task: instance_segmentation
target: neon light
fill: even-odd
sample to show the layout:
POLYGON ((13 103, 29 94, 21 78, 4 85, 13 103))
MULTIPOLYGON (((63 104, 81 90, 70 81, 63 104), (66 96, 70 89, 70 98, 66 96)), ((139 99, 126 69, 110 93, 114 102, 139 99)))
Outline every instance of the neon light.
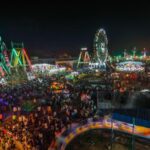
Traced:
POLYGON ((24 56, 25 56, 29 65, 30 69, 32 68, 32 65, 28 55, 25 49, 23 49, 24 56))
POLYGON ((135 72, 133 71, 144 71, 145 70, 144 63, 140 62, 132 61, 125 61, 127 62, 122 62, 117 64, 116 69, 118 71, 135 72))
POLYGON ((23 46, 23 43, 19 44, 21 43, 12 43, 13 49, 12 47, 11 60, 11 66, 14 67, 21 66, 25 68, 26 68, 28 65, 31 70, 31 62, 28 56, 26 51, 23 46), (17 47, 16 48, 14 47, 16 44, 17 47))

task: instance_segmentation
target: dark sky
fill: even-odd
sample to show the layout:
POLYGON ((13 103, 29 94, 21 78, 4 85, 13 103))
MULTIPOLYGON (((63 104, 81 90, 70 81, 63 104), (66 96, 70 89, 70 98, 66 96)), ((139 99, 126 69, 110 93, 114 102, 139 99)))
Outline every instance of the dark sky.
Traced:
POLYGON ((34 55, 38 55, 42 57, 50 56, 56 52, 56 54, 62 52, 69 51, 73 54, 77 54, 82 46, 87 46, 91 52, 92 49, 93 41, 95 32, 100 28, 104 28, 106 30, 109 42, 109 50, 112 52, 125 49, 125 48, 130 49, 135 46, 140 49, 145 47, 150 50, 150 7, 142 1, 140 4, 123 1, 117 2, 113 1, 113 3, 107 2, 103 3, 99 0, 91 0, 90 2, 82 1, 83 3, 76 1, 69 1, 69 3, 62 0, 61 3, 58 1, 48 3, 42 2, 34 2, 34 4, 21 2, 10 4, 1 5, 0 14, 0 34, 6 43, 8 48, 10 48, 10 41, 18 42, 23 41, 27 49, 29 54, 34 55))

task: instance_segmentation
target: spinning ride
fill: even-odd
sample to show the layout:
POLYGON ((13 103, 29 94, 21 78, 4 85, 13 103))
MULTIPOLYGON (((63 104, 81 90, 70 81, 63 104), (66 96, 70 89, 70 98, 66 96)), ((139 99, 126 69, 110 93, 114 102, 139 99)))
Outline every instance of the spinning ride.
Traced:
POLYGON ((123 72, 144 72, 145 70, 145 64, 143 62, 133 61, 127 61, 118 63, 117 62, 116 71, 123 72))

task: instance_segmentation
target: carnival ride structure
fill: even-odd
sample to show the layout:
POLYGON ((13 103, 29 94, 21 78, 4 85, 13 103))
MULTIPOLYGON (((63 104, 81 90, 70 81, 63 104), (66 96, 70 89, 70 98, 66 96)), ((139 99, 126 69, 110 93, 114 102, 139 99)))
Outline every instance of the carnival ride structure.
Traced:
POLYGON ((49 75, 56 74, 59 72, 62 72, 66 70, 66 68, 64 67, 58 67, 57 65, 45 64, 36 64, 32 65, 32 64, 23 43, 17 43, 11 42, 11 49, 9 52, 8 50, 4 42, 3 43, 1 36, 0 39, 0 84, 2 84, 7 83, 12 85, 21 83, 25 81, 34 79, 36 77, 49 75))
POLYGON ((94 44, 93 46, 94 50, 94 54, 93 59, 90 65, 95 67, 97 68, 101 68, 106 69, 106 64, 108 60, 109 56, 108 58, 108 41, 107 37, 106 32, 105 30, 101 28, 101 29, 98 30, 95 35, 94 40, 94 44))
POLYGON ((97 30, 97 31, 94 38, 93 50, 93 54, 89 56, 88 51, 87 53, 87 48, 82 50, 82 48, 78 59, 77 67, 78 69, 81 65, 83 66, 87 66, 88 64, 88 69, 93 69, 96 71, 100 70, 101 71, 106 71, 107 69, 111 70, 122 71, 127 71, 132 72, 136 71, 140 72, 145 70, 145 66, 141 65, 143 66, 141 67, 137 65, 130 65, 132 64, 136 64, 139 62, 143 63, 148 64, 150 63, 150 57, 147 52, 148 52, 145 47, 143 50, 138 50, 135 46, 133 49, 129 50, 125 49, 123 52, 123 55, 109 55, 108 48, 108 40, 106 32, 102 27, 101 29, 97 30), (126 68, 124 68, 125 66, 119 64, 117 63, 124 62, 124 64, 127 64, 128 64, 129 60, 130 62, 127 69, 127 65, 126 66, 126 68), (137 61, 137 63, 134 62, 137 61))
POLYGON ((1 36, 0 38, 0 76, 4 76, 6 74, 10 74, 10 64, 8 55, 7 51, 8 52, 6 45, 2 40, 1 36))
POLYGON ((20 83, 28 79, 28 72, 32 72, 32 65, 27 53, 26 49, 24 48, 24 44, 22 43, 17 43, 11 42, 11 46, 12 46, 11 50, 8 50, 5 43, 3 41, 1 37, 0 38, 0 84, 7 83, 13 85, 15 82, 15 84, 20 83))
POLYGON ((119 53, 121 54, 111 56, 112 62, 116 62, 119 63, 117 62, 128 61, 136 61, 149 62, 150 60, 150 55, 149 57, 148 52, 145 48, 142 50, 138 49, 138 51, 135 46, 133 49, 127 49, 129 50, 125 49, 123 52, 123 54, 119 53))
POLYGON ((78 60, 77 64, 77 68, 81 67, 82 66, 87 66, 91 69, 95 68, 98 69, 102 70, 106 70, 107 61, 109 60, 108 49, 108 41, 107 37, 106 32, 105 30, 101 28, 101 29, 98 30, 95 35, 94 40, 93 50, 93 54, 90 56, 87 50, 87 48, 81 48, 81 49, 78 60))
POLYGON ((31 62, 29 58, 23 43, 15 43, 11 42, 11 44, 12 48, 10 52, 9 52, 6 46, 6 45, 3 41, 1 37, 0 38, 0 76, 3 77, 8 75, 8 76, 12 74, 13 70, 12 72, 13 69, 18 70, 18 68, 23 68, 25 71, 28 67, 31 71, 32 67, 31 62), (9 53, 8 55, 8 51, 9 53))
POLYGON ((141 72, 145 71, 145 64, 141 62, 135 61, 125 61, 123 62, 117 63, 116 67, 116 71, 129 72, 141 72))
POLYGON ((135 125, 128 123, 116 120, 109 118, 103 118, 105 119, 101 119, 98 121, 94 121, 90 120, 86 123, 88 124, 79 125, 81 124, 75 126, 75 127, 70 130, 66 135, 66 133, 64 134, 62 133, 58 135, 56 135, 57 141, 58 146, 60 150, 65 150, 68 144, 76 137, 82 133, 83 133, 89 130, 98 129, 107 129, 112 131, 110 132, 118 131, 122 133, 122 134, 124 133, 133 134, 131 135, 146 139, 150 139, 150 128, 137 125, 135 125))
POLYGON ((91 61, 90 56, 88 52, 87 48, 81 48, 81 49, 78 60, 77 64, 77 68, 82 65, 87 65, 88 63, 89 65, 90 59, 91 61))
POLYGON ((26 71, 26 69, 28 66, 31 71, 32 67, 31 62, 30 60, 27 53, 25 47, 24 49, 24 44, 22 43, 17 43, 11 42, 12 49, 11 54, 11 66, 14 68, 16 68, 20 66, 24 68, 26 71))
POLYGON ((107 61, 108 55, 108 41, 107 37, 106 32, 104 29, 100 29, 96 32, 94 40, 94 46, 95 58, 93 58, 97 61, 95 62, 104 63, 107 61))

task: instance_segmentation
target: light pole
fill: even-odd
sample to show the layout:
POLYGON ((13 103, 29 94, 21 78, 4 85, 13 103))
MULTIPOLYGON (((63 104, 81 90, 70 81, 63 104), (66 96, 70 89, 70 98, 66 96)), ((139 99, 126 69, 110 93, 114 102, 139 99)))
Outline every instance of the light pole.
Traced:
POLYGON ((135 122, 135 118, 133 116, 133 122, 132 135, 132 150, 134 150, 134 134, 135 122))
POLYGON ((114 136, 113 127, 113 114, 112 101, 111 102, 111 150, 112 150, 113 146, 113 140, 114 136))
POLYGON ((112 150, 113 146, 113 139, 114 135, 113 130, 113 124, 112 113, 111 116, 111 150, 112 150))
POLYGON ((96 90, 97 98, 97 111, 99 107, 98 103, 99 105, 99 99, 98 94, 99 88, 97 86, 96 90))

